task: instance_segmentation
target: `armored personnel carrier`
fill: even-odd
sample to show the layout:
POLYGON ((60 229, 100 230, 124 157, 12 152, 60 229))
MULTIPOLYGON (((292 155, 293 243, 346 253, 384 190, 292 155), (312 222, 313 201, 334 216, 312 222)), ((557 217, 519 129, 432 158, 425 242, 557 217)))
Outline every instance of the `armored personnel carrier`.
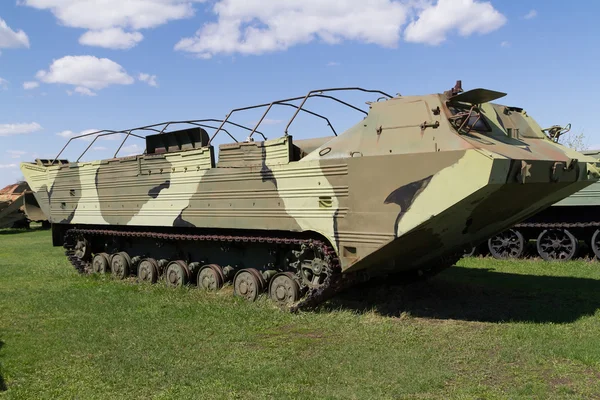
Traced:
POLYGON ((358 88, 339 88, 310 91, 307 95, 232 110, 224 120, 212 119, 168 122, 122 131, 100 131, 69 139, 95 135, 86 150, 101 136, 126 134, 113 158, 88 162, 59 160, 38 160, 20 166, 46 215, 51 219, 53 244, 65 247, 68 258, 81 272, 110 273, 119 279, 135 275, 142 281, 154 283, 163 278, 169 286, 193 285, 215 291, 231 280, 235 294, 253 301, 265 290, 274 301, 296 307, 310 306, 358 280, 384 274, 400 280, 407 276, 428 277, 454 264, 467 245, 485 240, 597 181, 598 171, 589 168, 584 155, 555 144, 545 136, 538 124, 521 108, 491 103, 506 94, 481 88, 463 92, 459 81, 454 88, 443 93, 408 97, 358 88), (306 102, 316 97, 348 106, 362 115, 350 129, 338 134, 326 116, 307 109, 306 102), (308 139, 295 139, 288 131, 300 112, 325 120, 332 133, 308 139), (278 105, 296 108, 280 137, 268 139, 259 130, 269 111, 278 105), (333 95, 351 90, 380 97, 364 110, 333 95), (254 128, 233 122, 234 113, 261 108, 266 110, 254 128), (144 154, 117 157, 127 139, 145 140, 144 154), (228 134, 233 142, 220 145, 217 159, 213 141, 218 134, 228 134), (239 142, 227 129, 246 130, 247 139, 239 142), (185 129, 171 130, 184 124, 185 129))
POLYGON ((20 182, 7 186, 0 190, 0 229, 5 228, 22 228, 29 227, 30 222, 47 222, 46 216, 41 210, 34 196, 26 182, 20 182))
MULTIPOLYGON (((548 261, 568 261, 578 256, 581 243, 586 244, 592 251, 595 257, 600 259, 600 208, 600 183, 597 182, 577 192, 561 201, 509 229, 490 238, 480 251, 485 254, 489 252, 493 257, 500 259, 514 259, 523 257, 528 253, 527 248, 530 241, 535 240, 537 255, 548 261)), ((589 150, 582 153, 600 161, 600 150, 589 150)))

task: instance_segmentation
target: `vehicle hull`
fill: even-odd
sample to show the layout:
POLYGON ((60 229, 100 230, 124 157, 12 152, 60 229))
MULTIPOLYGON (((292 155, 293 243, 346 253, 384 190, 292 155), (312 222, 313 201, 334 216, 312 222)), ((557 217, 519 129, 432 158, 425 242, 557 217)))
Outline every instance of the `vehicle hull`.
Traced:
POLYGON ((326 239, 337 251, 343 272, 370 269, 373 273, 419 269, 458 252, 470 243, 476 243, 518 222, 592 183, 584 179, 586 164, 580 163, 550 183, 553 160, 512 160, 472 149, 461 151, 351 158, 321 161, 308 160, 281 165, 240 168, 213 168, 203 163, 207 150, 191 151, 185 158, 179 154, 156 157, 139 156, 102 162, 71 164, 58 167, 42 167, 23 163, 22 170, 34 189, 37 199, 54 224, 135 227, 173 227, 240 231, 255 230, 310 233, 326 239), (527 166, 527 177, 521 178, 523 165, 527 166))

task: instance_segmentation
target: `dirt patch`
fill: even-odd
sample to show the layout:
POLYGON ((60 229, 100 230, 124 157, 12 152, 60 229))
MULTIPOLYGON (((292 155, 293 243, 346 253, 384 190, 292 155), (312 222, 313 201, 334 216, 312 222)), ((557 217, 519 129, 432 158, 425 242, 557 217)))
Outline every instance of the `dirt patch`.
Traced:
POLYGON ((549 395, 563 396, 568 395, 582 396, 586 398, 600 399, 600 395, 592 394, 600 379, 600 372, 591 367, 581 365, 567 359, 558 359, 548 360, 543 364, 538 365, 527 363, 525 359, 520 358, 512 362, 502 362, 499 358, 499 348, 490 348, 487 352, 490 363, 479 363, 477 373, 473 375, 472 366, 462 365, 455 366, 456 378, 445 383, 447 387, 459 387, 464 384, 465 376, 470 380, 475 379, 481 385, 504 393, 518 387, 526 387, 535 382, 543 383, 549 395), (568 364, 569 368, 559 368, 568 364), (526 375, 529 379, 523 380, 526 375))
MULTIPOLYGON (((566 364, 572 367, 574 371, 568 375, 558 374, 553 367, 549 366, 539 367, 539 375, 542 376, 544 380, 554 391, 567 388, 574 393, 578 393, 577 386, 577 381, 585 380, 587 382, 591 385, 597 385, 600 380, 600 372, 588 366, 577 365, 570 360, 564 359, 556 359, 551 365, 566 364)), ((593 398, 600 398, 600 394, 599 394, 593 398)))
POLYGON ((264 333, 264 337, 284 337, 297 338, 320 339, 324 339, 327 337, 324 332, 318 331, 316 330, 306 329, 295 325, 289 324, 287 325, 279 326, 272 331, 264 333))
POLYGON ((273 328, 256 335, 254 340, 247 344, 252 348, 267 351, 277 350, 283 346, 295 348, 298 356, 307 359, 311 358, 319 354, 320 349, 327 346, 333 336, 325 333, 325 332, 313 329, 309 329, 294 325, 289 324, 273 328))

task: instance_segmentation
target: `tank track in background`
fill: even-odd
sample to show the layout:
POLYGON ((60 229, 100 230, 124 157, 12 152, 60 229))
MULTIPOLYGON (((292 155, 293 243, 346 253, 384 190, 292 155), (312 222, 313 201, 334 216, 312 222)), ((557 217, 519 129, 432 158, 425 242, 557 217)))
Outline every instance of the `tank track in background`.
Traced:
POLYGON ((529 223, 522 223, 514 225, 513 228, 535 228, 556 229, 563 228, 567 229, 570 228, 588 228, 593 227, 600 228, 600 222, 575 222, 569 223, 565 222, 553 223, 535 222, 529 223))
POLYGON ((581 257, 581 249, 585 249, 584 258, 590 255, 600 260, 600 245, 598 233, 600 232, 600 221, 584 221, 570 217, 566 220, 556 222, 556 220, 544 221, 526 221, 515 225, 507 230, 472 248, 470 253, 464 252, 467 256, 477 253, 484 256, 488 255, 500 259, 527 259, 540 257, 547 261, 566 261, 581 257), (561 235, 562 244, 555 250, 548 250, 544 252, 543 248, 549 249, 549 241, 558 242, 557 234, 561 235), (543 237, 546 242, 541 247, 539 242, 541 235, 551 235, 555 234, 554 238, 547 236, 543 237), (535 251, 531 251, 530 240, 535 240, 535 251), (556 258, 560 251, 561 257, 556 258), (509 246, 511 250, 509 255, 509 246))
POLYGON ((75 269, 82 274, 89 274, 92 270, 90 261, 84 261, 75 255, 75 245, 78 237, 94 236, 115 237, 146 238, 173 241, 209 241, 227 243, 263 243, 270 244, 303 245, 319 249, 327 266, 328 276, 319 288, 309 288, 307 294, 295 304, 289 306, 289 310, 293 312, 314 308, 340 291, 350 286, 356 282, 354 275, 342 274, 337 256, 333 248, 322 241, 311 239, 299 239, 268 236, 242 236, 220 235, 206 235, 166 233, 147 231, 136 231, 101 229, 89 229, 73 228, 66 231, 64 242, 65 254, 75 269))

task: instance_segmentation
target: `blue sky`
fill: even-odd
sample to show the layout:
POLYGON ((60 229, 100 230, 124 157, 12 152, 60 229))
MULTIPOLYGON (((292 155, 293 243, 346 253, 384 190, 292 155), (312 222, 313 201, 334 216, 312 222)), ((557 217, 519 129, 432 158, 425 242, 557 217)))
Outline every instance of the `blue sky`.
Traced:
MULTIPOLYGON (((600 29, 597 22, 600 3, 591 0, 574 2, 567 8, 562 1, 388 0, 287 0, 283 1, 253 0, 0 0, 0 188, 19 179, 18 162, 56 155, 71 134, 93 129, 123 129, 167 120, 223 117, 230 108, 304 94, 310 89, 340 86, 361 86, 404 95, 434 93, 449 89, 460 78, 465 89, 484 87, 509 93, 501 102, 524 107, 543 126, 572 123, 574 132, 584 132, 590 147, 600 147, 595 105, 600 86, 598 77, 600 29)), ((315 99, 309 107, 329 113, 338 131, 354 124, 361 116, 315 99)), ((290 131, 297 139, 329 134, 321 121, 302 119, 290 131)), ((269 137, 280 136, 292 109, 283 109, 273 114, 265 130, 269 137)), ((86 159, 110 157, 119 142, 101 141, 86 159)), ((259 118, 253 113, 236 117, 239 123, 252 123, 259 118)), ((361 105, 375 96, 349 96, 345 97, 361 105)), ((65 154, 70 159, 77 159, 83 142, 65 154)), ((126 152, 138 152, 140 146, 126 148, 126 152)))

